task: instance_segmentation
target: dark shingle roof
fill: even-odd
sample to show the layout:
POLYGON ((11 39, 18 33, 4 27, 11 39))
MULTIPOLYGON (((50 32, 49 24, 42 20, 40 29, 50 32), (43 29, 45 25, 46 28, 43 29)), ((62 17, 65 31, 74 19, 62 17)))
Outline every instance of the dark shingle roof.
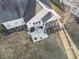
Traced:
POLYGON ((48 12, 42 19, 43 22, 45 22, 51 18, 52 17, 52 13, 50 12, 48 12))

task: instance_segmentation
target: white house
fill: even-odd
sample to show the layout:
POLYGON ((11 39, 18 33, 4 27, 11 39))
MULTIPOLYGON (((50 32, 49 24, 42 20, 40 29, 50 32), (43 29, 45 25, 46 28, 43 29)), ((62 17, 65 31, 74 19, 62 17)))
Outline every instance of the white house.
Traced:
POLYGON ((48 35, 45 31, 45 26, 46 28, 45 24, 51 22, 49 21, 54 21, 61 18, 56 12, 44 4, 39 0, 37 0, 37 4, 38 2, 39 4, 42 8, 42 10, 38 13, 36 14, 38 15, 36 15, 30 20, 26 23, 28 28, 28 32, 30 36, 31 34, 31 37, 33 41, 33 42, 37 42, 44 39, 48 37, 48 35))
POLYGON ((31 35, 33 42, 35 42, 39 41, 48 37, 48 35, 45 30, 47 29, 45 29, 46 27, 46 23, 49 23, 50 21, 54 21, 61 18, 55 11, 51 9, 50 1, 49 3, 48 1, 50 0, 17 0, 19 1, 14 0, 12 1, 7 1, 7 3, 4 3, 4 1, 0 1, 4 4, 1 4, 0 2, 1 5, 0 6, 1 10, 0 8, 0 23, 1 23, 5 26, 7 30, 15 28, 20 26, 25 25, 28 27, 28 31, 29 35, 31 35), (36 12, 36 3, 39 4, 42 9, 36 14, 35 10, 36 12), (4 5, 5 8, 2 7, 2 5, 4 5))
POLYGON ((60 2, 65 4, 65 5, 69 6, 70 12, 76 16, 79 17, 79 0, 60 0, 60 2))

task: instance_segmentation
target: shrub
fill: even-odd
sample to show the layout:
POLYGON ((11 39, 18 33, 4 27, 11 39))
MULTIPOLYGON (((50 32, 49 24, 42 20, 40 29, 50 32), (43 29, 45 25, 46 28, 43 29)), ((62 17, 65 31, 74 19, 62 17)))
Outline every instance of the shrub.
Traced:
POLYGON ((3 33, 7 31, 7 30, 3 24, 0 24, 0 33, 3 33))

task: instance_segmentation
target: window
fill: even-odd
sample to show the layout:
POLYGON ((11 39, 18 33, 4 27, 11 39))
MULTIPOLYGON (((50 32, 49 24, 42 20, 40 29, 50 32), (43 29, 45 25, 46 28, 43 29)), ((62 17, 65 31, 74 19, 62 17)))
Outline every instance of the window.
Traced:
POLYGON ((30 29, 30 32, 34 32, 35 30, 34 26, 33 28, 32 26, 30 29))
POLYGON ((79 11, 78 10, 77 15, 79 15, 79 11))
POLYGON ((34 39, 35 40, 37 40, 36 36, 34 39))
POLYGON ((35 23, 32 24, 35 25, 35 23))
POLYGON ((39 26, 39 28, 43 29, 43 26, 39 26))
POLYGON ((39 25, 41 22, 42 21, 39 21, 39 25))

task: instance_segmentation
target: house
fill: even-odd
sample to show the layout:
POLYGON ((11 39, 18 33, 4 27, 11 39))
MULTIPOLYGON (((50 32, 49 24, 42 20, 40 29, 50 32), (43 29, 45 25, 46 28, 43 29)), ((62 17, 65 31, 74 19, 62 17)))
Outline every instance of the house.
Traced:
POLYGON ((68 6, 69 6, 70 12, 76 16, 79 17, 79 0, 63 0, 62 3, 63 3, 68 6))
POLYGON ((47 25, 46 24, 52 21, 54 21, 61 18, 53 9, 52 11, 51 5, 49 0, 7 0, 9 1, 3 0, 5 1, 1 0, 0 7, 1 8, 0 11, 0 23, 4 25, 5 26, 7 30, 12 30, 10 29, 16 28, 20 26, 24 26, 23 25, 27 26, 28 30, 28 34, 31 35, 33 42, 35 42, 39 41, 48 37, 48 34, 46 32, 46 27, 47 25))
POLYGON ((32 40, 33 42, 37 42, 46 38, 48 38, 48 35, 46 31, 46 24, 52 21, 56 21, 56 20, 61 18, 56 12, 46 5, 39 0, 37 0, 37 4, 38 2, 39 4, 42 8, 40 11, 40 12, 37 13, 33 18, 29 20, 26 24, 28 28, 28 34, 31 35, 32 40))
POLYGON ((75 16, 79 18, 79 0, 52 0, 50 1, 56 4, 62 8, 64 10, 65 9, 66 11, 66 9, 74 15, 75 16), (70 10, 71 11, 69 11, 69 10, 70 10))
MULTIPOLYGON (((31 18, 35 16, 36 12, 39 12, 35 10, 38 9, 40 10, 42 8, 39 8, 36 2, 36 0, 7 0, 9 1, 5 0, 0 0, 0 24, 2 24, 7 28, 5 29, 10 30, 20 26, 24 26, 26 22, 28 22, 31 18), (21 23, 21 24, 20 25, 20 23, 21 23), (15 26, 15 24, 16 24, 16 25, 15 26)), ((49 2, 51 1, 47 0, 41 0, 43 3, 50 7, 50 3, 49 2)))

